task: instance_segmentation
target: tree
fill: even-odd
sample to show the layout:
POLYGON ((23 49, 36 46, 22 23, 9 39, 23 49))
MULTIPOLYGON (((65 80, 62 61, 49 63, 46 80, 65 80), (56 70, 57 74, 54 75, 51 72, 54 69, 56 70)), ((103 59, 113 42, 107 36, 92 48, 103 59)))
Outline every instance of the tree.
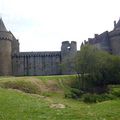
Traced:
POLYGON ((97 63, 97 59, 96 54, 97 49, 89 45, 84 45, 86 46, 81 47, 81 49, 78 53, 76 57, 75 68, 77 72, 78 76, 78 78, 81 82, 81 87, 84 89, 85 88, 86 78, 88 78, 88 75, 92 80, 92 77, 95 77, 94 74, 97 66, 95 64, 97 63))
POLYGON ((89 88, 93 88, 98 86, 100 87, 104 87, 108 84, 112 83, 119 83, 120 75, 120 57, 112 55, 106 52, 99 50, 98 49, 94 47, 89 45, 84 45, 86 46, 82 46, 80 51, 78 53, 76 57, 75 68, 76 72, 77 71, 80 87, 80 88, 84 90, 89 88))

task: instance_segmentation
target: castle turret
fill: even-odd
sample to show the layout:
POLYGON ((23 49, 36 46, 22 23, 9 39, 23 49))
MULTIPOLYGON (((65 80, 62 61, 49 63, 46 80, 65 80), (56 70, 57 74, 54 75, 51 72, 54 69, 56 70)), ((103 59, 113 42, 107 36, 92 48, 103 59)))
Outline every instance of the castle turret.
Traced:
POLYGON ((74 71, 74 67, 73 69, 74 66, 73 63, 75 55, 76 55, 77 49, 76 42, 75 41, 71 41, 71 44, 69 41, 65 41, 63 42, 62 43, 61 50, 61 54, 62 68, 62 74, 71 74, 75 73, 74 71))
POLYGON ((11 55, 12 47, 11 49, 12 38, 12 34, 8 31, 7 30, 1 18, 0 20, 0 75, 11 75, 12 74, 11 59, 11 55))

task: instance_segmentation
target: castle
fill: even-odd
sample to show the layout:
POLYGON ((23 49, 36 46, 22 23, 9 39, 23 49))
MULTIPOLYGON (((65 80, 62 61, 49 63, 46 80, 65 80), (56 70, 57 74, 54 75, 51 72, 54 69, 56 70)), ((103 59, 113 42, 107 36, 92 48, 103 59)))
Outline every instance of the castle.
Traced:
MULTIPOLYGON (((70 74, 74 74, 75 72, 73 68, 74 65, 73 65, 71 61, 73 60, 77 52, 77 46, 75 41, 70 41, 72 42, 67 41, 63 41, 61 47, 61 51, 38 52, 20 52, 19 49, 19 42, 12 33, 13 32, 7 31, 2 19, 0 19, 0 75, 12 75, 19 76, 46 75, 55 75, 70 74)), ((103 50, 115 55, 120 55, 120 18, 119 20, 116 24, 116 21, 114 21, 114 29, 111 31, 110 32, 106 31, 98 35, 96 33, 94 38, 88 38, 88 41, 85 40, 81 45, 89 44, 92 45, 101 50, 103 50)))
POLYGON ((88 41, 85 40, 84 43, 81 44, 81 46, 85 44, 89 44, 92 45, 101 50, 104 50, 112 54, 116 55, 120 55, 120 18, 119 20, 116 24, 116 21, 114 21, 114 29, 111 31, 110 32, 106 31, 100 34, 101 35, 95 34, 95 37, 93 38, 88 38, 88 41))
POLYGON ((75 73, 73 69, 72 68, 72 64, 69 64, 69 62, 69 61, 73 59, 77 51, 76 42, 74 41, 70 41, 72 42, 66 41, 62 42, 61 51, 57 51, 41 52, 20 52, 19 49, 19 42, 9 30, 8 32, 1 18, 0 20, 0 75, 11 75, 20 76, 39 75, 56 75, 67 74, 71 74, 75 73), (67 63, 70 66, 68 67, 60 67, 65 64, 67 63))

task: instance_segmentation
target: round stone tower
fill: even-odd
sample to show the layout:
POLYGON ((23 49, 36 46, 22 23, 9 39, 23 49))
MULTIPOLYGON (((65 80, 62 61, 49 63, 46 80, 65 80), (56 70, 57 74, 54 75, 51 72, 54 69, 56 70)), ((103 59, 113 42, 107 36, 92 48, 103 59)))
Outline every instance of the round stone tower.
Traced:
POLYGON ((12 39, 12 34, 9 32, 7 30, 1 18, 0 20, 0 75, 11 75, 12 73, 12 66, 11 55, 12 47, 11 49, 12 39))

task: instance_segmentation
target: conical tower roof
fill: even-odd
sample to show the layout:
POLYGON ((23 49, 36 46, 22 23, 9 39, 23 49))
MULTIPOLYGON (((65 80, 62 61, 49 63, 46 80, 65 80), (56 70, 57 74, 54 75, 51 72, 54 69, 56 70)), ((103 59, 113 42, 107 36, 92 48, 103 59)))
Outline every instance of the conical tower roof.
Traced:
POLYGON ((7 31, 7 30, 3 22, 2 18, 0 18, 0 31, 7 31))

